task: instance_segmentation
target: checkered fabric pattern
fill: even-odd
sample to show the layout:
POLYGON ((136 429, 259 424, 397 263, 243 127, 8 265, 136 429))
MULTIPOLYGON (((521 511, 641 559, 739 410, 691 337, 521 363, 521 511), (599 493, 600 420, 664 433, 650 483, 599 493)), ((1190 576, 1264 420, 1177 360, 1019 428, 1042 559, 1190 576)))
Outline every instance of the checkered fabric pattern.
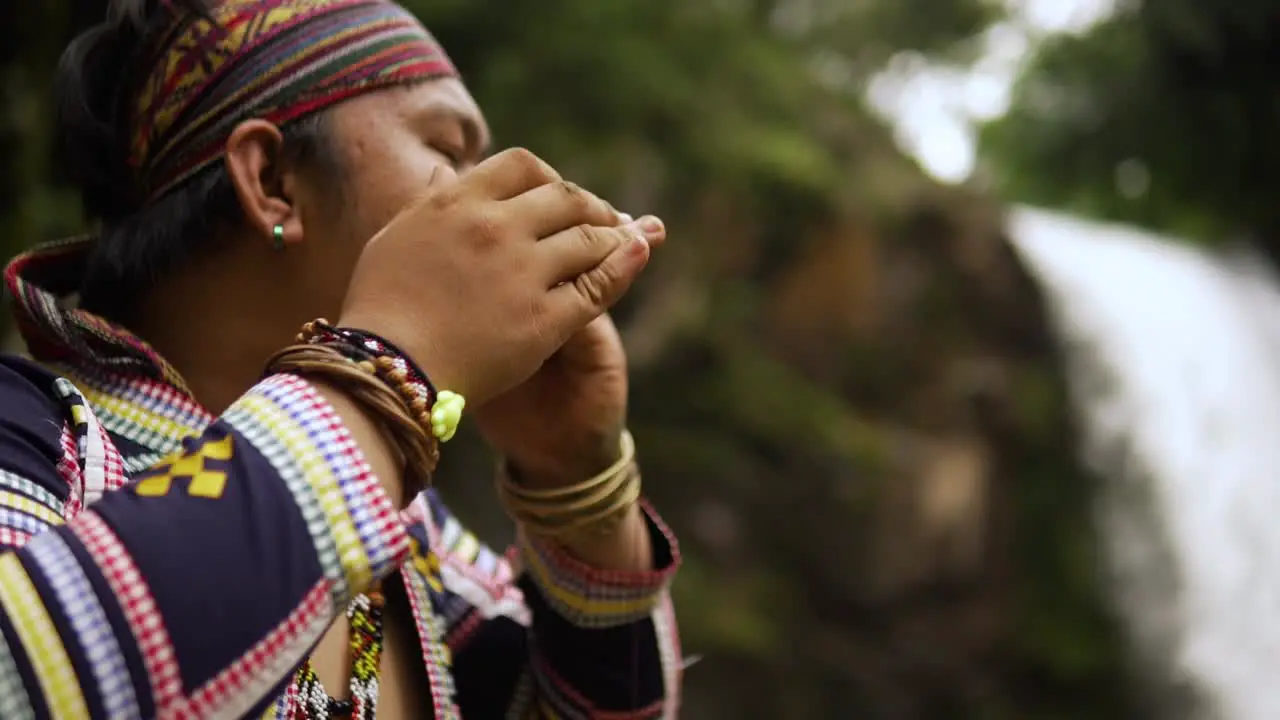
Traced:
MULTIPOLYGON (((648 509, 657 567, 648 573, 600 573, 549 545, 526 543, 502 555, 486 547, 453 516, 433 490, 397 514, 338 416, 306 382, 294 377, 268 377, 218 418, 198 405, 177 370, 139 336, 71 304, 92 236, 47 244, 10 262, 4 276, 27 347, 37 362, 0 356, 0 718, 291 718, 297 696, 286 680, 331 618, 354 596, 398 570, 411 606, 436 718, 491 717, 657 718, 675 716, 681 678, 678 640, 667 589, 680 559, 674 537, 648 509), (196 467, 215 482, 197 493, 193 477, 172 476, 174 467, 196 467), (220 452, 198 455, 211 442, 220 452)), ((221 0, 212 24, 174 23, 176 64, 150 80, 136 110, 135 162, 149 193, 160 193, 216 157, 217 140, 241 110, 283 123, 357 92, 453 70, 413 19, 387 0, 221 0)))
MULTIPOLYGON (((592 568, 566 553, 560 546, 544 540, 522 536, 521 547, 523 559, 530 578, 537 584, 546 600, 560 615, 576 625, 586 628, 608 628, 636 622, 652 615, 672 580, 676 563, 672 563, 662 570, 645 573, 609 571, 592 568)), ((648 505, 644 508, 652 534, 666 538, 669 546, 674 546, 674 537, 648 505)))
POLYGON ((80 646, 86 648, 95 681, 102 690, 102 699, 106 717, 134 718, 142 716, 119 641, 115 637, 108 617, 88 578, 66 541, 56 533, 45 533, 27 546, 31 557, 41 572, 49 579, 58 601, 71 623, 80 646))
POLYGON ((74 532, 109 584, 114 595, 120 602, 134 644, 142 656, 148 681, 152 702, 159 712, 179 706, 182 702, 181 681, 172 642, 150 591, 128 552, 114 533, 94 511, 87 511, 79 517, 73 526, 74 532))
POLYGON ((217 419, 176 391, 148 386, 161 382, 144 376, 95 375, 96 387, 74 375, 74 382, 22 360, 0 360, 0 541, 13 550, 0 556, 0 718, 66 717, 290 718, 298 696, 285 679, 350 597, 398 568, 412 611, 435 717, 535 716, 650 718, 674 716, 681 682, 679 644, 666 590, 679 559, 674 541, 657 516, 647 509, 659 568, 652 573, 601 573, 577 562, 554 546, 523 544, 502 555, 486 547, 430 490, 400 513, 390 505, 341 420, 308 383, 292 376, 268 377, 217 419), (216 497, 188 495, 182 478, 173 478, 159 495, 132 491, 181 459, 129 474, 132 459, 168 448, 196 454, 210 442, 224 447, 213 471, 227 473, 224 493, 216 497), (135 406, 171 422, 166 433, 115 435, 100 413, 139 423, 135 406), (22 456, 58 459, 45 465, 12 462, 22 456), (113 403, 99 404, 101 387, 113 387, 113 403), (520 558, 525 571, 516 573, 508 558, 520 558), (18 443, 38 438, 37 453, 18 443))

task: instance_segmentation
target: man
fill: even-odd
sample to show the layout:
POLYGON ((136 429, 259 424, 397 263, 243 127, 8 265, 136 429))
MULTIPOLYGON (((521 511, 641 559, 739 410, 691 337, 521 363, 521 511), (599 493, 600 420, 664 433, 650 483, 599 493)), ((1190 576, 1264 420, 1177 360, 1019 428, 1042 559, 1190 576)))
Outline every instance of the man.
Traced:
POLYGON ((488 135, 483 119, 441 49, 411 16, 387 0, 114 0, 106 22, 75 41, 63 62, 62 152, 99 227, 92 236, 43 248, 14 260, 5 275, 33 361, 6 358, 0 365, 0 663, 0 718, 157 717, 654 717, 675 715, 680 658, 667 591, 679 559, 673 538, 649 508, 629 495, 593 533, 559 536, 523 514, 518 545, 505 558, 484 547, 458 523, 434 493, 407 486, 406 452, 341 383, 262 368, 310 320, 321 316, 385 340, 384 351, 423 368, 432 384, 467 397, 481 431, 506 461, 505 487, 553 499, 599 474, 637 483, 625 433, 625 357, 605 309, 623 293, 665 235, 660 220, 624 217, 526 152, 507 152, 480 163, 488 135))

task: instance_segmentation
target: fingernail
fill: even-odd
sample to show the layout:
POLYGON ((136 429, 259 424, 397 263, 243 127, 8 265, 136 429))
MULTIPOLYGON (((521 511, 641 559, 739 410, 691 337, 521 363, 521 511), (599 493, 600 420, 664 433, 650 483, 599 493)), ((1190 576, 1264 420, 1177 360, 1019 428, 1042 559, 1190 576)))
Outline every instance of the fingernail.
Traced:
POLYGON ((631 223, 635 220, 630 214, 618 212, 618 216, 623 224, 627 224, 631 223))
POLYGON ((633 239, 640 242, 647 243, 648 241, 646 233, 641 228, 639 223, 633 221, 626 224, 624 228, 631 235, 633 239))
POLYGON ((651 237, 659 235, 664 231, 664 225, 660 219, 651 215, 643 217, 637 224, 646 235, 651 237))

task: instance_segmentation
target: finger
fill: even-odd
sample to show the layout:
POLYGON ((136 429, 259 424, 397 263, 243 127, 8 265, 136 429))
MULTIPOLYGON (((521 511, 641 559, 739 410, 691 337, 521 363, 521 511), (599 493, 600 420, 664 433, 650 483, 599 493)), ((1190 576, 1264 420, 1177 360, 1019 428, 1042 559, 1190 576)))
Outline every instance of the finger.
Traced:
POLYGON ((566 339, 606 311, 624 295, 647 264, 650 254, 649 243, 635 235, 622 243, 599 264, 549 292, 548 303, 551 318, 560 325, 561 337, 566 339))
POLYGON ((592 193, 571 182, 561 180, 538 186, 503 204, 503 212, 515 217, 527 218, 531 224, 530 228, 537 238, 546 238, 564 230, 582 225, 608 227, 616 226, 622 222, 619 215, 608 203, 592 193))
POLYGON ((485 199, 508 200, 544 184, 561 180, 559 173, 548 164, 526 149, 512 148, 494 155, 478 165, 462 178, 463 192, 472 193, 485 199))
POLYGON ((609 206, 619 217, 622 223, 628 223, 633 221, 634 219, 631 215, 618 211, 617 208, 607 201, 605 201, 609 206))
POLYGON ((652 215, 647 215, 634 222, 634 227, 644 235, 651 249, 661 247, 665 242, 667 237, 667 233, 665 225, 661 219, 652 215))
POLYGON ((597 267, 621 246, 644 236, 633 224, 619 227, 604 227, 579 225, 554 234, 537 243, 535 250, 545 267, 547 286, 551 287, 573 281, 579 276, 597 267))

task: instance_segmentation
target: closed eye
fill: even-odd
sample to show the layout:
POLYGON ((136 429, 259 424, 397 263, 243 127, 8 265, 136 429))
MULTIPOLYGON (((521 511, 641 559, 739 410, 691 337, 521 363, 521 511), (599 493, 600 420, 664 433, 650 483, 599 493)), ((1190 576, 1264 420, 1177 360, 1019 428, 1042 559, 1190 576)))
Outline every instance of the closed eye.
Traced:
POLYGON ((490 143, 488 131, 473 113, 462 110, 452 104, 437 99, 419 110, 416 119, 422 139, 433 150, 449 161, 457 169, 469 167, 479 162, 488 151, 490 143))
POLYGON ((468 163, 467 151, 459 146, 451 146, 447 144, 437 142, 427 144, 431 149, 444 157, 456 171, 468 163))

